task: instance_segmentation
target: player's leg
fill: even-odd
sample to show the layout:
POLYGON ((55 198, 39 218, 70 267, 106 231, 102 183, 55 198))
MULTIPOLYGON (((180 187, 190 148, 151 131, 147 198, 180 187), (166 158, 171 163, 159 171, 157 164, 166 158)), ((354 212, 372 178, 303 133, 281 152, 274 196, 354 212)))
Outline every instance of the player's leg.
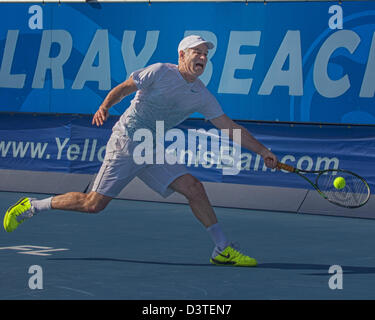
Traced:
POLYGON ((87 194, 79 192, 71 192, 53 197, 51 200, 51 209, 67 210, 72 211, 76 211, 90 213, 98 213, 104 209, 113 198, 111 197, 100 194, 94 191, 87 194))
POLYGON ((178 192, 186 197, 195 216, 206 228, 217 247, 223 248, 227 246, 228 242, 219 224, 215 213, 210 203, 202 183, 188 172, 185 166, 181 164, 170 165, 165 164, 163 165, 156 165, 150 166, 142 170, 137 176, 151 188, 162 196, 166 198, 174 192, 178 192))
POLYGON ((193 176, 188 173, 177 178, 170 184, 170 188, 182 194, 186 197, 193 212, 198 219, 203 223, 215 244, 215 247, 211 256, 210 262, 217 265, 248 266, 256 266, 256 260, 242 253, 231 243, 227 239, 217 219, 216 215, 207 195, 203 184, 193 176))
POLYGON ((216 246, 222 250, 226 247, 229 243, 219 223, 216 215, 207 195, 207 194, 203 185, 199 180, 190 174, 184 174, 173 181, 169 187, 175 191, 185 196, 195 217, 204 225, 216 246))
POLYGON ((179 177, 172 182, 169 187, 175 191, 185 196, 188 201, 193 213, 200 222, 207 228, 219 222, 218 221, 215 213, 206 193, 205 189, 203 185, 198 179, 188 173, 179 177))
POLYGON ((97 213, 104 209, 111 200, 125 187, 127 183, 133 179, 136 173, 143 168, 135 164, 131 156, 131 152, 128 151, 129 141, 126 137, 122 137, 112 136, 107 146, 107 150, 106 155, 98 174, 95 179, 91 193, 72 192, 40 200, 34 199, 24 198, 8 209, 4 217, 4 229, 9 232, 13 231, 25 220, 32 217, 36 212, 54 209, 77 211, 91 213, 97 213))
POLYGON ((84 212, 89 213, 97 213, 103 210, 112 199, 111 197, 105 196, 95 192, 91 192, 87 194, 79 192, 71 192, 53 197, 49 197, 41 200, 26 197, 21 199, 7 210, 3 222, 4 229, 8 232, 14 231, 21 223, 30 218, 40 211, 55 209, 84 212))
POLYGON ((111 193, 106 193, 118 191, 121 187, 122 180, 116 179, 117 170, 107 163, 107 161, 104 161, 95 180, 92 191, 88 194, 80 192, 71 192, 53 197, 49 197, 44 199, 22 198, 15 204, 6 211, 3 222, 4 229, 8 232, 14 231, 19 225, 39 212, 54 209, 85 212, 92 213, 96 213, 104 209, 113 197, 111 193), (104 192, 98 191, 96 193, 97 189, 102 190, 103 188, 104 192))
POLYGON ((207 231, 210 235, 215 245, 210 261, 217 265, 248 266, 256 266, 256 260, 245 255, 238 251, 227 239, 219 223, 213 208, 206 193, 205 189, 202 183, 188 172, 184 165, 175 164, 177 165, 158 165, 150 166, 142 170, 137 176, 146 183, 150 187, 164 197, 167 197, 174 192, 178 192, 186 197, 193 212, 196 218, 205 226, 207 231))

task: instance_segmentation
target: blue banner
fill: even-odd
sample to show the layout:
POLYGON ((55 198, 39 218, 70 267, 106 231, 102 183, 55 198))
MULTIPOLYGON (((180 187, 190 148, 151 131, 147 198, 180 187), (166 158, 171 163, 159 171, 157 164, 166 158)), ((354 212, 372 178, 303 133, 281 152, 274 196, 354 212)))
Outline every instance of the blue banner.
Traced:
MULTIPOLYGON (((107 140, 111 134, 111 128, 118 119, 117 115, 110 117, 103 127, 91 126, 92 117, 65 115, 0 114, 0 169, 47 171, 94 174, 98 171, 105 154, 107 140)), ((238 122, 246 128, 258 139, 275 153, 281 161, 301 169, 316 170, 339 168, 353 171, 366 178, 374 191, 375 175, 373 168, 375 161, 375 126, 299 125, 244 122, 238 122)), ((191 146, 188 135, 192 132, 199 133, 192 138, 196 141, 194 149, 195 158, 185 154, 184 162, 191 173, 203 181, 257 185, 306 188, 310 187, 304 180, 295 175, 266 168, 261 157, 245 149, 241 149, 241 154, 235 165, 239 170, 233 174, 223 174, 232 152, 225 153, 219 152, 220 156, 209 156, 203 150, 213 150, 213 137, 218 135, 210 124, 202 120, 187 120, 175 129, 183 132, 182 139, 186 139, 185 146, 191 146), (204 158, 209 161, 205 163, 199 160, 204 158), (207 148, 201 147, 207 144, 207 148)), ((168 139, 165 134, 165 155, 169 154, 168 149, 177 139, 168 139)), ((234 145, 228 145, 230 150, 234 145)))
MULTIPOLYGON (((375 92, 375 1, 348 1, 339 5, 329 2, 320 2, 244 3, 233 2, 207 3, 174 2, 170 3, 61 3, 0 3, 0 110, 20 112, 76 113, 91 114, 95 112, 110 89, 125 80, 132 71, 157 62, 177 63, 177 47, 180 40, 186 35, 193 33, 202 35, 217 46, 210 52, 208 66, 201 79, 216 97, 227 114, 233 119, 277 121, 375 124, 374 96, 375 92)), ((130 96, 111 110, 113 115, 120 115, 129 106, 130 96)))

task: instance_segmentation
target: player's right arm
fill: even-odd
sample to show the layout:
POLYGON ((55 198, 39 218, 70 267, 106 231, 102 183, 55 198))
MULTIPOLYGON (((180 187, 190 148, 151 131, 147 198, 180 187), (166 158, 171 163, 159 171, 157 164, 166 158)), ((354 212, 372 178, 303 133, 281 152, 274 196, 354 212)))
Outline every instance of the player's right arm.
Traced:
POLYGON ((111 90, 106 97, 96 113, 94 115, 92 122, 93 125, 101 126, 107 119, 109 115, 109 109, 114 105, 120 102, 124 98, 129 95, 138 90, 137 85, 131 77, 111 90))

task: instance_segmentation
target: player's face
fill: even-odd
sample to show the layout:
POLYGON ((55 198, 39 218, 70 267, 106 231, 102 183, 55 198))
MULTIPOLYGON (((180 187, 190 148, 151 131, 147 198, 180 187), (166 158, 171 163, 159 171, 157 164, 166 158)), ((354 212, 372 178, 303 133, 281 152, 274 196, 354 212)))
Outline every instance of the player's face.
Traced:
POLYGON ((186 53, 185 53, 183 57, 184 71, 188 73, 190 76, 195 78, 200 76, 203 73, 206 66, 207 62, 208 49, 206 44, 201 44, 193 48, 188 49, 186 53))

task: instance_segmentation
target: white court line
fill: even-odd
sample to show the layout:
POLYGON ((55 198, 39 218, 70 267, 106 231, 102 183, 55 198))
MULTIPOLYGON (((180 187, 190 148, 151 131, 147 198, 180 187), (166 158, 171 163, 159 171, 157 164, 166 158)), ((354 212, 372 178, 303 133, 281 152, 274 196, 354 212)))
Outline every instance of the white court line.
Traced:
POLYGON ((19 246, 14 246, 0 247, 0 250, 17 250, 19 254, 25 254, 43 256, 50 256, 51 254, 46 252, 51 252, 64 251, 71 250, 67 248, 59 248, 55 249, 52 247, 39 246, 29 245, 17 245, 19 246), (34 249, 40 249, 38 250, 32 250, 34 249))

